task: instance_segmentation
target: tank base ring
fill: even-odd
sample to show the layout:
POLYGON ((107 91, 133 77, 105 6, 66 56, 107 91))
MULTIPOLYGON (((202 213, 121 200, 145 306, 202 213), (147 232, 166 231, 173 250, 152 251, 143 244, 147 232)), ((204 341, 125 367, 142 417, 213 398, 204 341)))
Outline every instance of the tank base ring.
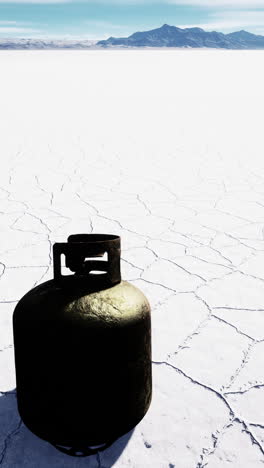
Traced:
POLYGON ((94 446, 81 447, 73 447, 65 446, 53 443, 51 443, 56 449, 68 455, 78 457, 84 457, 96 454, 98 451, 102 451, 104 450, 113 444, 116 439, 106 442, 106 443, 94 446))

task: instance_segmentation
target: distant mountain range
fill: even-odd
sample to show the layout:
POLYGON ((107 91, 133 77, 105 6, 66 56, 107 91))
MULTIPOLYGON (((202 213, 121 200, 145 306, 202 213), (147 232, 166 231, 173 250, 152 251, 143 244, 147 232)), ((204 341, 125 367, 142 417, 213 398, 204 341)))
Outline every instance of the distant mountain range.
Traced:
POLYGON ((264 36, 253 34, 243 30, 236 32, 225 34, 218 32, 207 32, 198 27, 181 29, 177 27, 164 24, 162 27, 148 31, 142 32, 137 32, 126 38, 117 38, 111 37, 108 39, 97 42, 97 45, 104 47, 114 47, 118 46, 125 47, 180 47, 199 48, 203 47, 231 49, 264 49, 264 36))
POLYGON ((6 39, 0 39, 0 50, 9 49, 15 50, 24 49, 84 49, 91 48, 96 45, 98 41, 90 40, 56 40, 34 39, 15 39, 10 38, 6 39))
POLYGON ((264 49, 264 36, 253 34, 243 30, 227 34, 214 31, 208 33, 199 27, 181 29, 177 27, 164 24, 162 27, 144 32, 137 32, 125 38, 117 38, 111 37, 106 40, 97 41, 91 40, 61 40, 29 39, 0 39, 0 49, 89 49, 93 48, 98 49, 105 48, 162 47, 204 48, 233 49, 264 49))

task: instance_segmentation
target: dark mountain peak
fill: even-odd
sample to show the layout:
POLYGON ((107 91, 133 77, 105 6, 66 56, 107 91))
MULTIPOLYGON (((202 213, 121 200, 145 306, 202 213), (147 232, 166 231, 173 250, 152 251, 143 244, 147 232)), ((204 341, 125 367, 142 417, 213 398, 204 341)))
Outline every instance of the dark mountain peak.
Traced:
POLYGON ((236 33, 242 34, 240 33, 244 34, 249 35, 254 35, 254 34, 247 32, 249 31, 243 30, 241 30, 236 33))
POLYGON ((162 25, 164 26, 160 26, 162 27, 158 29, 167 29, 176 28, 173 26, 171 26, 165 23, 165 24, 162 25))
POLYGON ((195 32, 200 32, 204 33, 205 31, 201 28, 197 27, 194 27, 190 28, 186 28, 184 29, 190 31, 195 32))
POLYGON ((232 33, 227 34, 227 36, 237 37, 244 38, 260 37, 262 36, 257 36, 252 33, 249 32, 245 30, 239 30, 241 31, 237 31, 232 33))

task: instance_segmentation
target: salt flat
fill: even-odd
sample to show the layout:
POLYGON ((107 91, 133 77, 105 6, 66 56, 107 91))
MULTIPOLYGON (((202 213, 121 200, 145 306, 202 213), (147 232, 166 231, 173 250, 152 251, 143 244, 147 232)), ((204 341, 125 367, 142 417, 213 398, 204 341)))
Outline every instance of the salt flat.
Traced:
POLYGON ((0 148, 1 160, 0 183, 0 392, 0 465, 4 468, 84 467, 185 468, 263 468, 264 456, 264 377, 263 372, 264 326, 264 163, 263 155, 264 51, 222 51, 204 50, 0 51, 0 148), (52 277, 51 247, 54 242, 66 241, 67 235, 80 232, 111 233, 120 235, 122 244, 122 278, 132 282, 146 294, 152 307, 153 371, 153 398, 150 410, 128 440, 122 438, 104 452, 85 459, 72 459, 30 433, 21 422, 16 409, 12 325, 12 313, 17 301, 32 287, 52 277))

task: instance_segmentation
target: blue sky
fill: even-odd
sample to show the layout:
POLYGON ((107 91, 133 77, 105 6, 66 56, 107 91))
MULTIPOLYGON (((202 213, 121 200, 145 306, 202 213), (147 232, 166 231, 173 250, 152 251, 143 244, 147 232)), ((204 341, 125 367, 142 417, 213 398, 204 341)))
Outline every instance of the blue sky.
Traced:
POLYGON ((30 0, 4 1, 0 0, 0 37, 65 38, 102 39, 110 36, 119 37, 125 37, 136 31, 141 31, 161 27, 164 23, 180 27, 187 27, 198 26, 209 31, 215 30, 225 32, 230 32, 242 29, 258 34, 264 34, 264 0, 253 0, 249 1, 243 0, 99 0, 95 1, 89 0, 76 1, 66 0, 30 0))

